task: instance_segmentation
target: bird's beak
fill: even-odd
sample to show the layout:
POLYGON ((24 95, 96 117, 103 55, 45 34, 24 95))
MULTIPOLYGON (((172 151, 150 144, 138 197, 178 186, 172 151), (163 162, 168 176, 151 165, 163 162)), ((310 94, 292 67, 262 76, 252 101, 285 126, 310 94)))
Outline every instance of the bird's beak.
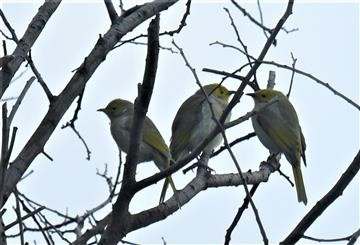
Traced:
POLYGON ((231 95, 236 93, 238 91, 228 91, 228 94, 231 95))
POLYGON ((253 99, 255 97, 255 93, 248 93, 245 95, 251 96, 253 99))
POLYGON ((105 112, 105 108, 101 108, 101 109, 96 110, 100 112, 105 112))

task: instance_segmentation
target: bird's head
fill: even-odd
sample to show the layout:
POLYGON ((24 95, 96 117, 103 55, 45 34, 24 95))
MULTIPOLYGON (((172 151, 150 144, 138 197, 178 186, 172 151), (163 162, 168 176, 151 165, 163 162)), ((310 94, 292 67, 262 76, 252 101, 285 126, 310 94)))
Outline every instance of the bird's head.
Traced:
POLYGON ((286 96, 281 92, 276 90, 268 89, 263 89, 259 90, 255 91, 257 92, 251 93, 246 94, 250 96, 254 99, 255 104, 260 103, 267 103, 273 99, 273 98, 277 97, 281 98, 282 96, 286 96))
POLYGON ((125 113, 133 109, 133 104, 130 102, 125 100, 119 99, 114 99, 104 108, 99 109, 96 111, 100 111, 103 112, 111 119, 122 116, 125 113))
MULTIPOLYGON (((213 83, 215 84, 210 84, 203 87, 208 96, 214 96, 223 101, 227 103, 231 94, 233 94, 237 91, 230 91, 225 87, 217 83, 213 83)), ((202 93, 201 90, 198 92, 202 93)))

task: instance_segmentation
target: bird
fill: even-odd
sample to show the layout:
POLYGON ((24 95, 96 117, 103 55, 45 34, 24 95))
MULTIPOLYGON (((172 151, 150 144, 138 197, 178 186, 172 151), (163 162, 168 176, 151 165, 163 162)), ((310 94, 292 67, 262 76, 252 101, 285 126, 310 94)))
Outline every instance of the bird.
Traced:
MULTIPOLYGON (((131 128, 134 115, 134 104, 126 100, 120 99, 114 99, 104 108, 97 110, 105 113, 110 120, 110 128, 112 136, 120 151, 128 153, 129 149, 131 128)), ((146 116, 144 120, 143 135, 139 149, 139 163, 153 161, 160 171, 162 171, 170 166, 170 162, 171 156, 170 151, 159 131, 150 118, 146 116)), ((171 176, 168 176, 165 181, 161 194, 159 203, 164 202, 167 188, 169 183, 176 194, 176 188, 171 176)))
POLYGON ((251 118, 254 130, 261 143, 273 154, 283 153, 290 164, 291 164, 293 172, 298 201, 307 204, 307 198, 301 168, 301 157, 306 167, 306 159, 305 154, 306 146, 305 139, 302 132, 297 114, 293 106, 287 97, 280 91, 269 89, 261 89, 252 93, 246 94, 253 98, 255 106, 254 107, 255 114, 251 118), (266 106, 270 101, 275 101, 271 104, 266 106))
MULTIPOLYGON (((234 91, 230 91, 225 87, 217 83, 215 83, 204 86, 183 102, 177 112, 172 124, 172 134, 170 142, 170 151, 173 159, 177 161, 185 157, 191 152, 200 144, 201 144, 211 131, 215 129, 217 125, 213 118, 209 103, 210 102, 216 119, 219 119, 228 104, 229 96, 234 93, 234 91), (208 97, 208 102, 205 96, 204 91, 208 97)), ((204 151, 211 151, 221 143, 222 137, 220 133, 205 147, 204 151)), ((227 123, 230 119, 230 112, 225 121, 227 123)))

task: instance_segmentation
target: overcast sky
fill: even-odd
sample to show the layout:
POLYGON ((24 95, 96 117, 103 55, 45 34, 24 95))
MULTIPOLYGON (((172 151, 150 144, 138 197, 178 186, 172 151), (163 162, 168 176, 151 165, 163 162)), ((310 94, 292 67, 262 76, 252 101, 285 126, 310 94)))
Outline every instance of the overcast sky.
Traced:
MULTIPOLYGON (((137 83, 142 80, 147 46, 128 44, 111 52, 92 77, 87 85, 81 110, 76 125, 92 151, 91 160, 87 162, 85 148, 70 129, 61 130, 60 126, 72 117, 75 104, 65 115, 61 123, 46 145, 45 150, 55 161, 50 161, 42 155, 38 156, 29 168, 35 172, 19 184, 18 189, 38 202, 74 216, 81 214, 104 200, 108 194, 108 188, 104 180, 96 175, 96 169, 104 170, 104 163, 108 163, 109 175, 115 177, 118 160, 117 148, 110 134, 108 120, 106 116, 95 111, 116 97, 134 101, 137 94, 137 83)), ((285 238, 294 227, 319 199, 328 192, 351 162, 359 149, 359 111, 324 87, 301 75, 295 75, 294 85, 290 99, 297 111, 307 144, 307 167, 302 168, 308 199, 307 207, 297 201, 296 192, 278 172, 272 175, 267 183, 261 184, 253 198, 271 243, 277 243, 285 238)), ((265 59, 288 65, 292 64, 291 51, 297 59, 296 67, 313 75, 332 86, 359 104, 359 6, 357 2, 327 1, 312 3, 296 1, 293 12, 284 26, 288 29, 299 28, 298 31, 287 34, 282 31, 277 37, 277 46, 270 49, 265 59)), ((218 41, 240 47, 223 6, 229 8, 243 41, 247 46, 250 54, 257 57, 266 41, 263 31, 253 24, 228 1, 198 1, 194 0, 186 26, 180 34, 173 37, 176 43, 183 48, 189 61, 196 69, 203 84, 219 82, 220 76, 200 71, 205 67, 232 72, 247 62, 245 57, 237 51, 208 44, 218 41)), ((91 1, 63 2, 48 23, 32 50, 33 60, 54 95, 59 93, 74 74, 70 71, 78 67, 96 43, 98 36, 108 30, 110 23, 103 1, 91 1)), ((179 243, 223 243, 225 233, 244 198, 244 189, 240 186, 210 189, 200 193, 180 210, 163 221, 129 234, 125 239, 132 242, 145 244, 162 242, 161 236, 170 244, 179 243)), ((148 114, 160 130, 167 143, 171 136, 171 124, 177 110, 183 101, 198 89, 194 79, 181 57, 166 50, 161 50, 157 78, 148 114)), ((335 238, 349 235, 359 228, 359 183, 357 177, 337 201, 311 226, 305 235, 322 238, 335 238)), ((19 127, 13 157, 17 155, 48 109, 47 99, 38 84, 34 83, 25 98, 12 124, 19 127)), ((4 1, 2 8, 20 38, 42 2, 30 3, 14 1, 4 1)), ((260 162, 268 157, 268 152, 255 137, 232 148, 243 171, 257 170, 260 162)), ((232 236, 234 244, 261 243, 262 239, 252 211, 248 209, 244 214, 232 236)), ((138 193, 131 203, 131 212, 138 212, 156 205, 160 194, 162 182, 138 193)), ((291 72, 263 64, 258 71, 257 76, 261 87, 265 87, 269 70, 276 71, 276 89, 287 92, 291 76, 291 72)), ((267 1, 262 6, 264 22, 270 28, 274 27, 286 8, 285 1, 267 1)), ((162 14, 160 22, 162 31, 177 28, 185 8, 185 2, 181 1, 162 14)), ((226 151, 208 163, 218 173, 236 173, 236 168, 226 151)), ((251 121, 248 121, 227 131, 227 136, 231 141, 252 131, 251 121)), ((32 74, 28 69, 25 74, 10 86, 4 97, 16 96, 32 74)), ((233 120, 253 109, 253 100, 244 96, 233 112, 233 120)), ((137 180, 158 172, 152 162, 138 166, 137 180)), ((181 171, 173 176, 176 185, 179 189, 195 176, 193 172, 183 175, 181 171)), ((247 1, 243 5, 255 18, 259 17, 256 1, 247 1)), ((15 219, 12 209, 13 202, 8 202, 4 220, 7 224, 15 219)), ((291 167, 283 156, 281 169, 292 178, 291 167)), ((124 38, 129 38, 146 31, 147 22, 124 38)), ((172 37, 160 38, 160 45, 174 49, 171 43, 172 37)), ((236 89, 240 82, 229 78, 224 85, 231 89, 236 89)), ((38 244, 44 242, 38 234, 27 233, 25 238, 29 241, 37 238, 38 244)), ((95 215, 100 220, 110 210, 110 206, 102 212, 95 215)), ((131 7, 134 1, 124 1, 126 8, 131 7)), ((8 41, 8 49, 11 53, 14 46, 8 41)), ((23 65, 19 72, 27 70, 23 65)), ((308 244, 305 239, 300 244, 308 244)), ((5 30, 1 22, 1 30, 5 30)))

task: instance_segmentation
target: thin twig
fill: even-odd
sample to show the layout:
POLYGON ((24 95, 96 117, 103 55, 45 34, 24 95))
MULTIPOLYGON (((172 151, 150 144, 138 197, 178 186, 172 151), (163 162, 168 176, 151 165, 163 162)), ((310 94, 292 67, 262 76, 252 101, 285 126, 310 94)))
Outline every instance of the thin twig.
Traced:
POLYGON ((350 242, 355 236, 359 237, 360 233, 360 229, 357 230, 357 231, 350 235, 345 237, 329 239, 320 238, 316 238, 304 235, 303 236, 304 239, 306 239, 318 242, 333 242, 344 241, 348 241, 350 242))
MULTIPOLYGON (((253 64, 257 64, 255 63, 270 65, 285 69, 291 71, 295 72, 298 74, 302 75, 311 79, 317 83, 327 88, 336 95, 340 97, 353 106, 357 109, 360 110, 360 106, 355 102, 338 91, 332 87, 329 83, 322 81, 313 75, 309 73, 303 71, 296 68, 291 67, 287 65, 281 64, 274 61, 268 61, 260 59, 258 59, 250 55, 249 56, 254 61, 250 63, 253 64)), ((246 55, 245 52, 238 48, 234 46, 225 44, 218 42, 216 42, 212 44, 218 44, 223 46, 224 47, 232 48, 246 55)), ((247 63, 246 66, 251 64, 247 63)), ((217 72, 221 73, 221 70, 217 72)), ((243 79, 245 82, 245 77, 243 79)), ((233 77, 236 78, 236 75, 233 77)), ((209 69, 207 70, 211 70, 213 69, 209 69)))
POLYGON ((26 83, 23 89, 17 99, 17 100, 13 106, 10 113, 8 117, 8 125, 10 128, 10 126, 15 115, 20 105, 28 90, 32 84, 32 83, 35 79, 36 78, 32 76, 26 83))
POLYGON ((123 1, 121 0, 119 0, 119 7, 122 15, 125 11, 126 11, 124 7, 123 1))
MULTIPOLYGON (((255 137, 257 135, 253 132, 251 133, 250 133, 242 137, 238 138, 230 143, 229 146, 232 147, 237 144, 243 141, 248 140, 251 138, 255 137)), ((211 157, 214 157, 218 155, 223 151, 226 150, 226 146, 221 146, 218 150, 212 153, 211 157)))
POLYGON ((287 92, 287 96, 289 99, 291 92, 292 88, 295 74, 295 71, 294 70, 296 65, 297 59, 298 58, 294 58, 294 56, 292 52, 291 53, 291 57, 293 62, 292 65, 293 70, 292 72, 290 84, 288 94, 287 92))
MULTIPOLYGON (((237 37, 238 42, 240 43, 244 50, 246 57, 249 63, 250 62, 251 62, 248 51, 247 47, 243 41, 241 40, 239 32, 235 24, 232 16, 230 12, 227 8, 224 8, 225 12, 226 11, 231 22, 231 26, 232 26, 235 33, 237 37)), ((256 89, 255 89, 256 91, 259 87, 257 81, 256 74, 254 74, 254 85, 256 89)))
MULTIPOLYGON (((159 34, 159 36, 167 35, 172 36, 181 32, 181 31, 186 25, 186 20, 189 15, 190 15, 191 1, 192 0, 187 0, 185 13, 184 13, 179 25, 178 28, 170 31, 165 31, 159 34)), ((120 42, 118 45, 114 46, 113 50, 114 49, 120 47, 125 44, 128 43, 137 44, 141 44, 138 42, 134 42, 138 39, 147 37, 147 34, 139 34, 139 35, 134 37, 120 42)), ((162 47, 160 46, 161 49, 168 50, 172 52, 172 49, 166 48, 167 47, 162 47)), ((121 7, 122 5, 122 1, 120 5, 121 7)))
POLYGON ((271 34, 272 30, 269 28, 265 26, 254 18, 254 17, 247 12, 245 8, 241 7, 235 0, 231 0, 232 3, 242 12, 244 16, 247 16, 250 20, 251 21, 262 29, 270 34, 271 34))
POLYGON ((17 218, 18 223, 19 225, 20 241, 21 245, 24 245, 24 228, 22 220, 20 206, 19 201, 19 197, 17 193, 17 192, 16 188, 14 192, 15 198, 15 202, 16 204, 15 211, 17 218))
MULTIPOLYGON (((37 219, 35 215, 36 215, 36 213, 33 215, 31 215, 32 218, 35 223, 39 228, 39 229, 41 232, 45 240, 48 245, 52 245, 51 241, 48 236, 46 232, 42 229, 42 227, 40 223, 37 219)), ((21 203, 24 211, 28 213, 29 214, 34 212, 28 208, 22 200, 21 203)))
MULTIPOLYGON (((29 213, 28 213, 20 219, 22 223, 24 221, 30 217, 31 217, 37 213, 43 210, 44 210, 45 207, 40 207, 29 213)), ((11 228, 19 223, 19 220, 17 220, 5 226, 5 231, 11 228)))
MULTIPOLYGON (((242 12, 244 16, 247 16, 250 20, 251 21, 259 27, 270 34, 272 34, 273 29, 266 27, 263 23, 258 21, 251 15, 244 9, 246 8, 241 7, 235 0, 231 0, 232 3, 242 12)), ((295 28, 288 30, 287 28, 283 27, 279 28, 284 31, 284 32, 288 34, 299 30, 299 28, 295 28)), ((276 44, 276 40, 274 40, 274 44, 276 44)))
MULTIPOLYGON (((224 244, 226 245, 230 244, 231 236, 231 235, 233 231, 237 225, 244 211, 248 208, 249 200, 250 200, 247 195, 244 199, 243 205, 239 208, 237 213, 234 218, 229 228, 227 229, 225 237, 225 241, 224 244)), ((257 184, 253 185, 250 191, 250 196, 252 197, 254 194, 259 185, 260 184, 257 184)))
POLYGON ((81 135, 79 131, 77 130, 75 126, 75 122, 78 118, 78 115, 81 109, 81 105, 85 89, 85 87, 80 94, 77 102, 77 106, 74 112, 73 118, 60 128, 63 129, 69 126, 78 137, 83 144, 86 150, 86 155, 87 153, 86 159, 89 160, 90 160, 91 156, 91 152, 85 140, 81 135))
MULTIPOLYGON (((261 7, 260 2, 261 1, 257 0, 257 4, 259 13, 260 21, 261 25, 264 25, 263 16, 261 7)), ((263 31, 263 32, 266 38, 270 37, 268 35, 268 34, 264 28, 263 31)))
MULTIPOLYGON (((31 50, 29 50, 29 55, 26 55, 26 59, 32 70, 38 81, 42 87, 44 91, 47 96, 49 101, 51 101, 54 97, 42 77, 40 73, 37 69, 32 59, 31 52, 31 50)), ((2 18, 6 25, 12 36, 12 41, 13 39, 16 44, 19 44, 19 40, 17 36, 15 31, 7 20, 5 16, 1 11, 0 13, 2 18)), ((14 81, 17 79, 16 78, 12 80, 14 81)))
POLYGON ((245 77, 240 75, 238 75, 234 74, 238 72, 238 70, 235 71, 231 73, 224 71, 220 71, 213 69, 207 68, 203 68, 202 71, 207 72, 213 73, 216 74, 225 76, 226 78, 229 77, 236 79, 237 79, 244 82, 244 81, 251 87, 255 90, 259 89, 258 88, 258 85, 257 87, 254 81, 256 81, 255 80, 248 82, 245 81, 245 77))
POLYGON ((50 103, 54 98, 54 96, 51 92, 49 88, 43 79, 40 73, 37 69, 32 59, 31 53, 31 49, 29 52, 29 54, 26 58, 27 61, 31 68, 39 83, 43 89, 50 103))
POLYGON ((311 79, 317 83, 325 87, 338 96, 353 106, 358 110, 360 110, 360 106, 355 102, 338 91, 329 84, 329 83, 321 81, 321 80, 317 78, 313 75, 309 73, 303 71, 296 68, 293 68, 289 66, 277 63, 273 61, 264 61, 264 60, 260 62, 263 64, 264 64, 276 66, 281 68, 296 72, 298 74, 300 74, 311 79))
POLYGON ((174 36, 172 35, 176 34, 180 33, 182 29, 186 26, 186 20, 189 15, 190 15, 191 1, 192 0, 187 0, 186 4, 186 8, 185 13, 184 13, 179 25, 177 29, 170 31, 166 31, 162 33, 158 34, 161 36, 163 35, 167 35, 174 36))

